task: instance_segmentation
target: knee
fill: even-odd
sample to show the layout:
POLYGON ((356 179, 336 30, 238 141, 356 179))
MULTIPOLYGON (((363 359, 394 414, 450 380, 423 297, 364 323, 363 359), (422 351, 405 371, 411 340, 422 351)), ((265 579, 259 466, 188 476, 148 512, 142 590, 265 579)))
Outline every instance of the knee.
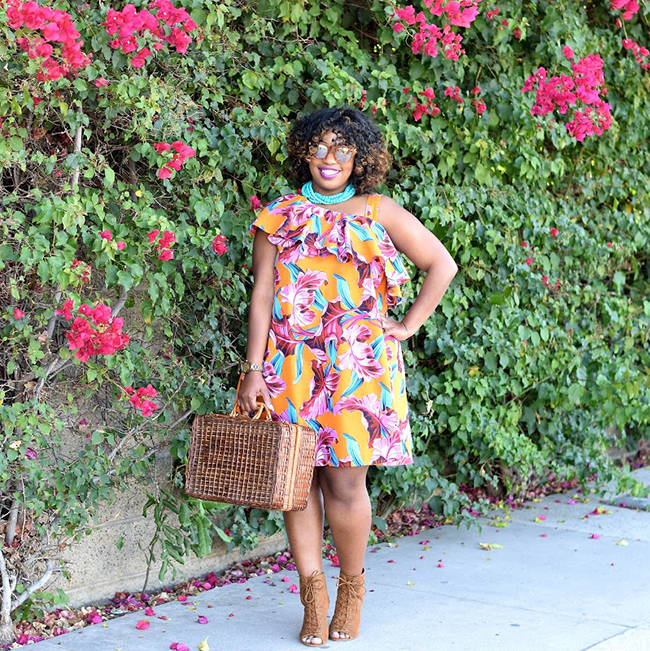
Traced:
POLYGON ((320 484, 323 495, 326 501, 334 501, 344 503, 349 505, 358 501, 366 501, 369 499, 364 475, 363 477, 348 477, 344 476, 338 477, 332 477, 328 476, 325 480, 321 476, 320 484))

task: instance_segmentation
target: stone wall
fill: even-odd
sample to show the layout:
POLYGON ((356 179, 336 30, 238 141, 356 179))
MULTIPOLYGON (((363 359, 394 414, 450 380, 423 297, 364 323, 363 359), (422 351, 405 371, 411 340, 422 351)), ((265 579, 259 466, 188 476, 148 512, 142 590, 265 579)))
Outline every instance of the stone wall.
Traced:
MULTIPOLYGON (((99 516, 99 522, 81 542, 70 546, 64 555, 69 578, 60 577, 55 585, 67 592, 72 607, 104 602, 113 596, 116 591, 139 592, 143 589, 147 567, 144 550, 146 550, 155 532, 153 517, 143 518, 142 509, 146 500, 145 491, 140 487, 134 487, 121 495, 112 505, 103 508, 99 516), (118 540, 122 543, 118 550, 118 540)), ((217 538, 210 556, 203 558, 189 557, 174 579, 170 570, 162 584, 158 579, 159 564, 152 567, 147 584, 147 591, 151 592, 165 585, 169 585, 213 571, 217 573, 233 562, 248 558, 272 554, 287 547, 282 533, 263 540, 255 550, 242 555, 238 549, 228 553, 222 541, 217 538)))

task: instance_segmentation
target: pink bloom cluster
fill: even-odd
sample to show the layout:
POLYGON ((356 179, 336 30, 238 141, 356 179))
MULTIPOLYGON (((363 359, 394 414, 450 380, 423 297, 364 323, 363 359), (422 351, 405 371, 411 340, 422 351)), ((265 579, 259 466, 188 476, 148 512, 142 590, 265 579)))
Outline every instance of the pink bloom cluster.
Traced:
POLYGON ((396 10, 393 16, 395 22, 392 27, 397 34, 405 30, 405 25, 416 26, 418 31, 414 33, 411 49, 414 54, 423 53, 433 57, 437 57, 439 45, 442 46, 443 55, 449 60, 456 61, 464 51, 461 47, 462 36, 451 31, 451 25, 468 28, 475 19, 478 13, 478 5, 481 0, 460 0, 460 2, 443 0, 423 0, 431 14, 439 17, 444 15, 448 22, 441 29, 433 23, 428 23, 423 12, 416 13, 412 5, 396 10))
MULTIPOLYGON (((166 261, 173 259, 174 255, 171 249, 173 245, 177 240, 174 232, 164 231, 162 235, 156 244, 156 245, 160 252, 157 258, 164 261, 166 261)), ((147 235, 149 243, 154 243, 160 232, 159 229, 155 229, 147 235)))
MULTIPOLYGON (((477 97, 471 101, 474 106, 476 111, 480 116, 486 109, 486 104, 480 99, 477 97)), ((481 93, 481 89, 477 86, 471 91, 471 94, 478 95, 481 93)))
POLYGON ((612 11, 623 10, 622 17, 625 20, 630 20, 639 10, 639 4, 634 0, 610 0, 610 6, 612 11))
MULTIPOLYGON (((110 242, 112 241, 112 234, 110 230, 104 230, 99 233, 100 237, 110 242)), ((126 244, 123 240, 116 242, 116 247, 118 250, 122 250, 125 248, 126 244)))
POLYGON ((463 100, 460 96, 460 91, 459 87, 449 86, 445 88, 444 95, 455 101, 459 104, 463 104, 463 100))
POLYGON ((147 57, 153 56, 151 50, 144 46, 139 48, 137 38, 145 38, 146 32, 152 41, 151 46, 153 50, 158 51, 163 48, 165 42, 174 47, 179 52, 184 53, 192 39, 189 35, 197 26, 183 7, 176 9, 169 0, 155 0, 148 5, 149 9, 137 11, 133 4, 127 4, 122 11, 108 10, 105 26, 108 34, 116 37, 109 43, 114 49, 121 49, 124 55, 136 51, 130 61, 131 65, 138 68, 143 67, 147 57), (150 10, 157 10, 155 16, 150 10))
MULTIPOLYGON (((604 82, 602 57, 592 53, 572 65, 573 75, 563 75, 547 78, 547 71, 541 66, 535 74, 528 77, 521 91, 521 93, 536 90, 536 100, 530 114, 544 116, 551 112, 557 107, 560 114, 565 114, 571 105, 581 102, 585 105, 584 110, 576 110, 571 121, 565 125, 569 133, 579 141, 583 141, 586 136, 594 134, 600 135, 611 126, 613 120, 610 112, 611 106, 600 98, 600 89, 604 82)), ((565 47, 562 52, 571 61, 574 54, 571 48, 565 47)), ((602 90, 603 94, 607 92, 606 88, 602 90)))
POLYGON ((147 387, 141 387, 136 390, 129 386, 123 388, 123 391, 130 396, 129 401, 134 408, 139 409, 144 417, 151 416, 158 407, 159 406, 147 398, 153 398, 157 396, 157 392, 150 383, 147 387))
POLYGON ((424 0, 424 3, 429 9, 432 14, 438 16, 446 15, 448 21, 452 25, 468 28, 476 18, 478 13, 478 5, 481 0, 461 0, 460 2, 443 0, 424 0))
POLYGON ((367 90, 364 89, 362 92, 362 96, 360 100, 358 105, 361 110, 365 109, 365 107, 367 100, 367 90))
POLYGON ((220 234, 215 237, 212 242, 212 248, 214 253, 221 256, 225 254, 228 249, 227 242, 226 238, 220 234))
POLYGON ((188 158, 194 157, 196 152, 193 148, 186 145, 181 141, 176 141, 172 143, 159 142, 154 144, 155 150, 160 154, 173 150, 175 152, 171 160, 165 163, 163 167, 159 169, 157 174, 160 179, 167 179, 171 177, 173 170, 180 171, 181 167, 188 158))
POLYGON ((487 15, 487 18, 491 21, 495 16, 499 15, 499 9, 498 7, 493 10, 488 11, 486 15, 487 15))
MULTIPOLYGON (((522 241, 521 246, 525 249, 529 248, 531 255, 525 259, 525 265, 532 266, 534 262, 533 253, 533 249, 532 245, 529 245, 527 241, 522 241)), ((553 288, 549 282, 549 275, 543 275, 541 282, 547 289, 552 290, 553 288)), ((558 228, 553 227, 549 230, 549 234, 556 240, 559 233, 558 228)), ((559 290, 561 285, 561 281, 559 279, 555 281, 555 290, 559 290)))
MULTIPOLYGON (((435 94, 432 88, 429 87, 413 96, 407 103, 407 107, 412 108, 412 113, 415 120, 419 121, 423 115, 427 115, 436 116, 440 114, 440 109, 434 101, 435 94)), ((406 94, 410 93, 410 88, 407 87, 402 90, 406 94)))
POLYGON ((24 311, 20 310, 19 308, 15 307, 14 309, 13 316, 14 320, 18 320, 24 317, 25 315, 24 311))
MULTIPOLYGON (((76 312, 86 318, 78 316, 73 321, 70 332, 66 333, 69 349, 76 352, 74 357, 86 363, 90 357, 96 355, 110 355, 126 347, 129 342, 129 335, 122 332, 123 319, 111 316, 111 308, 100 303, 94 308, 82 303, 76 312)), ((63 315, 67 321, 73 318, 73 301, 70 299, 65 302, 63 309, 54 311, 58 315, 63 315)))
POLYGON ((251 210, 255 211, 261 209, 261 203, 259 199, 256 195, 252 195, 249 199, 251 210))
POLYGON ((623 47, 627 50, 631 50, 636 60, 644 71, 650 69, 650 61, 644 61, 645 57, 647 57, 650 53, 647 48, 641 46, 636 42, 629 39, 623 39, 622 41, 623 47))
POLYGON ((74 278, 73 284, 77 285, 85 283, 89 281, 92 269, 92 266, 75 258, 68 269, 68 273, 74 278))
POLYGON ((37 74, 37 80, 41 81, 58 79, 73 71, 75 72, 84 68, 90 63, 90 58, 81 51, 83 40, 77 41, 80 35, 68 13, 47 7, 40 7, 36 1, 7 0, 7 24, 14 30, 25 28, 34 31, 39 31, 40 35, 29 37, 20 37, 15 40, 20 48, 32 59, 42 59, 41 64, 42 69, 37 74), (55 61, 53 57, 54 49, 52 43, 61 43, 60 57, 62 62, 55 61))

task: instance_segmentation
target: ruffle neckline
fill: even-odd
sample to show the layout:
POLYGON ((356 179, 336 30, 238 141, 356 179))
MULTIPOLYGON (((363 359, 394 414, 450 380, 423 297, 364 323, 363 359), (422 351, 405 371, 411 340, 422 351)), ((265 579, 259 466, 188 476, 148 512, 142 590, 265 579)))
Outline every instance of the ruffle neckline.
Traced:
POLYGON ((375 287, 380 286, 382 275, 387 281, 386 308, 393 308, 402 301, 400 286, 409 280, 400 256, 385 228, 373 218, 378 202, 376 194, 369 197, 365 215, 349 214, 311 203, 300 193, 282 196, 270 204, 256 219, 251 228, 259 227, 268 234, 269 241, 283 251, 289 249, 294 252, 299 248, 302 257, 326 254, 335 255, 341 263, 353 262, 358 269, 369 264, 375 287), (276 218, 268 221, 264 218, 267 214, 276 218), (353 240, 359 241, 360 245, 355 248, 353 240))

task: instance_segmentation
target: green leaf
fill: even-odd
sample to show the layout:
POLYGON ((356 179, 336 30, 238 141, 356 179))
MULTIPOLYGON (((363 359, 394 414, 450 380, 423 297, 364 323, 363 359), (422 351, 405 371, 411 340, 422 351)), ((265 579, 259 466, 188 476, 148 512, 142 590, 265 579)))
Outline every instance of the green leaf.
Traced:
POLYGON ((625 284, 626 276, 624 272, 617 270, 613 276, 613 280, 614 284, 619 292, 625 284))
POLYGON ((573 383, 569 388, 568 393, 568 398, 571 403, 578 404, 581 400, 585 392, 584 387, 577 383, 573 383))

